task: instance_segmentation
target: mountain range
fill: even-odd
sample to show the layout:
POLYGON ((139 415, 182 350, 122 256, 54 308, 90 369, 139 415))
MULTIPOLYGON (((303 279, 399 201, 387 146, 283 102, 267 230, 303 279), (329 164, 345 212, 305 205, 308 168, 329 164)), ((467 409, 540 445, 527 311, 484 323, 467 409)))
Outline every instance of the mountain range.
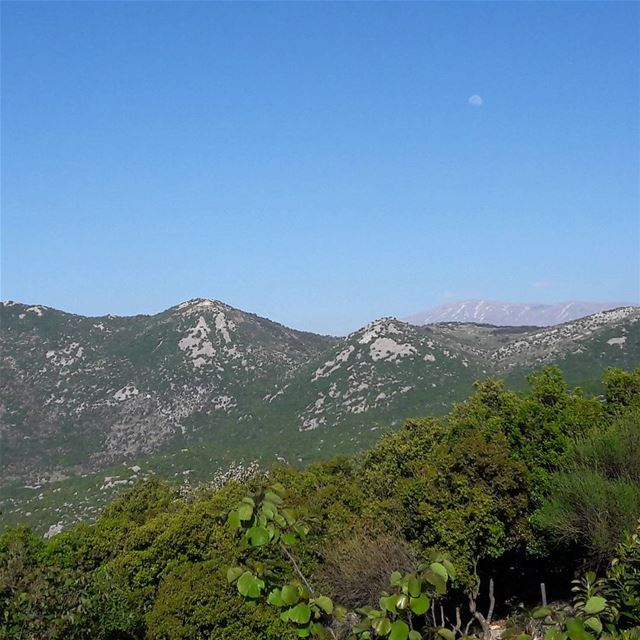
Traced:
POLYGON ((396 427, 409 416, 443 413, 470 393, 474 381, 491 376, 503 377, 514 388, 522 386, 528 373, 546 363, 559 363, 569 381, 593 389, 606 366, 635 367, 640 363, 640 308, 626 306, 551 327, 502 327, 463 322, 417 325, 383 317, 342 338, 297 331, 214 300, 194 299, 155 315, 84 317, 37 305, 8 302, 0 304, 0 506, 9 520, 27 519, 41 525, 90 517, 104 492, 148 473, 190 481, 207 480, 213 473, 245 464, 268 465, 276 459, 299 465, 321 457, 353 452, 370 444, 383 430, 396 427))
POLYGON ((490 324, 498 326, 550 326, 567 322, 603 311, 632 305, 628 303, 611 303, 576 301, 568 301, 555 304, 515 303, 475 299, 447 303, 415 314, 405 318, 406 322, 419 325, 446 322, 457 322, 490 324))

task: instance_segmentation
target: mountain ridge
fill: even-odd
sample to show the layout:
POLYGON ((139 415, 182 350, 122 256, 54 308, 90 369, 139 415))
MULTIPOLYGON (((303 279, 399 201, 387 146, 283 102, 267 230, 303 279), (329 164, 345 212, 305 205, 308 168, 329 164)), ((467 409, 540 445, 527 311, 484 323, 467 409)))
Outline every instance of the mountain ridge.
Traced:
MULTIPOLYGON (((6 514, 40 513, 38 492, 26 508, 22 496, 59 481, 81 483, 90 503, 82 513, 92 514, 93 502, 124 481, 117 467, 142 468, 168 478, 207 479, 214 473, 244 462, 267 466, 276 459, 296 464, 359 450, 373 443, 381 431, 393 429, 410 416, 443 414, 472 391, 475 380, 502 376, 514 389, 524 385, 526 375, 545 364, 558 363, 571 384, 596 385, 607 365, 631 368, 640 365, 640 307, 623 307, 552 327, 499 327, 474 323, 446 323, 418 326, 388 316, 374 321, 342 338, 298 331, 216 301, 199 298, 183 302, 155 315, 86 317, 54 310, 43 305, 0 304, 0 503, 6 514), (88 478, 93 478, 93 492, 86 493, 88 478)), ((75 489, 66 495, 66 505, 75 505, 82 493, 75 489)), ((54 501, 55 509, 75 510, 54 501)))
POLYGON ((551 326, 579 319, 602 311, 635 305, 628 303, 581 301, 567 301, 553 304, 533 303, 513 303, 500 301, 477 299, 471 299, 446 303, 404 318, 406 322, 419 325, 443 322, 471 322, 501 326, 551 326))

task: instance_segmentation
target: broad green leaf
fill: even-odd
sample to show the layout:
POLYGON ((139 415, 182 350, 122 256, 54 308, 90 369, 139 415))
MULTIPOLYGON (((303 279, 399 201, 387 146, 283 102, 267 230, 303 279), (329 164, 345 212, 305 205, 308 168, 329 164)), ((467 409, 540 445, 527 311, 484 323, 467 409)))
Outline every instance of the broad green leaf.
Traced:
POLYGON ((430 568, 433 572, 441 577, 446 583, 449 577, 448 573, 446 569, 442 564, 438 562, 430 563, 430 568))
POLYGON ((291 585, 284 585, 282 588, 281 595, 283 602, 287 605, 291 606, 295 604, 299 601, 299 591, 295 586, 291 585))
POLYGON ((446 581, 442 577, 442 576, 432 571, 429 571, 426 576, 427 580, 434 586, 438 594, 445 594, 447 590, 446 585, 446 581))
POLYGON ((279 495, 274 492, 270 491, 268 491, 265 495, 265 500, 272 503, 277 505, 282 504, 283 500, 282 499, 279 495))
POLYGON ((286 520, 289 525, 293 525, 295 523, 296 519, 294 512, 290 509, 284 509, 280 511, 282 512, 281 513, 286 520))
POLYGON ((430 604, 430 600, 425 594, 421 594, 419 597, 410 599, 410 608, 413 613, 417 615, 421 615, 425 613, 428 609, 430 604))
POLYGON ((270 538, 269 533, 266 528, 259 526, 253 527, 248 530, 247 535, 251 545, 255 547, 262 546, 268 543, 270 538))
POLYGON ((455 636, 454 632, 449 629, 444 627, 441 627, 437 629, 437 635, 438 635, 445 640, 455 640, 455 636))
POLYGON ((238 511, 231 511, 228 515, 227 522, 228 526, 229 526, 233 529, 237 529, 241 527, 241 522, 240 517, 238 511))
POLYGON ((591 596, 585 604, 584 610, 586 614, 591 615, 601 613, 606 607, 606 601, 604 597, 598 596, 591 596))
POLYGON ((315 604, 327 614, 330 615, 332 614, 334 609, 332 600, 326 596, 319 596, 312 601, 315 604))
POLYGON ((379 606, 380 604, 381 609, 392 612, 396 615, 397 611, 396 605, 398 596, 396 595, 391 595, 389 596, 382 596, 379 601, 379 606))
POLYGON ((390 577, 389 581, 392 586, 397 586, 400 582, 402 578, 402 574, 398 571, 394 571, 390 576, 390 577))
POLYGON ((248 504, 244 503, 239 506, 237 511, 239 515, 240 520, 246 521, 252 518, 253 512, 253 507, 248 504))
POLYGON ((262 514, 269 520, 273 519, 275 513, 272 509, 267 506, 263 506, 261 510, 261 514, 262 514))
POLYGON ((384 617, 379 620, 375 621, 372 625, 372 627, 375 631, 378 636, 386 636, 390 632, 391 628, 391 622, 388 618, 384 617))
POLYGON ((396 605, 397 609, 402 610, 406 609, 408 607, 409 603, 409 597, 408 595, 403 593, 398 595, 396 601, 396 605))
POLYGON ((550 607, 546 606, 545 607, 541 607, 533 611, 532 616, 535 619, 539 619, 544 618, 552 614, 552 610, 550 607))
POLYGON ((293 533, 284 533, 281 535, 281 539, 283 543, 290 546, 296 544, 297 542, 297 536, 293 533))
POLYGON ((409 640, 422 640, 422 636, 418 631, 414 630, 413 630, 409 632, 409 637, 408 635, 409 640))
POLYGON ((593 636, 585 630, 582 620, 575 618, 571 618, 566 621, 566 627, 568 636, 572 640, 593 640, 593 636))
POLYGON ((268 596, 267 601, 270 605, 281 607, 285 605, 285 604, 282 598, 282 594, 280 589, 275 589, 270 592, 268 596))
POLYGON ((585 625, 594 631, 599 634, 602 633, 603 627, 602 623, 599 618, 595 617, 590 617, 585 621, 585 625))
POLYGON ((404 621, 400 620, 396 620, 391 626, 391 628, 389 636, 389 640, 407 640, 409 636, 409 627, 404 621))
POLYGON ((289 620, 298 624, 304 624, 308 623, 311 617, 311 611, 309 606, 305 603, 301 602, 291 609, 289 611, 289 620))
POLYGON ((255 502, 253 498, 249 497, 244 497, 241 502, 250 505, 251 507, 255 507, 255 502))
POLYGON ((284 486, 280 483, 274 483, 274 484, 270 486, 271 492, 272 491, 278 495, 282 498, 286 495, 286 490, 284 486))
POLYGON ((455 580, 456 575, 456 571, 454 566, 448 559, 444 559, 440 562, 445 568, 451 580, 455 580))
POLYGON ((422 587, 422 582, 418 578, 413 575, 410 575, 408 581, 408 592, 410 596, 416 598, 420 595, 422 587))
POLYGON ((244 573, 244 569, 241 567, 230 567, 227 571, 226 577, 229 584, 233 583, 236 580, 244 573))
POLYGON ((264 586, 264 582, 255 577, 251 572, 247 571, 238 578, 237 586, 239 593, 245 597, 252 598, 259 598, 260 596, 262 586, 264 586))

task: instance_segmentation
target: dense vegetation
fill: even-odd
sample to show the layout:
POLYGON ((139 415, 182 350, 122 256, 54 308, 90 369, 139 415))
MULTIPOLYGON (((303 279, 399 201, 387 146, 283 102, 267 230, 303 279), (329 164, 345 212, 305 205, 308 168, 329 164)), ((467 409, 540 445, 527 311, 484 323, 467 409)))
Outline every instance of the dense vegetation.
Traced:
POLYGON ((400 432, 383 436, 369 452, 312 465, 301 471, 280 465, 243 483, 231 481, 217 491, 205 486, 187 495, 156 479, 143 482, 110 504, 96 523, 77 526, 46 541, 20 526, 0 536, 0 639, 156 639, 277 640, 327 633, 334 637, 419 638, 430 634, 452 640, 476 631, 488 638, 490 617, 512 615, 507 633, 537 635, 546 627, 557 640, 589 640, 603 634, 619 634, 640 624, 640 542, 636 530, 640 516, 640 371, 608 370, 604 377, 605 396, 593 398, 567 386, 558 368, 547 368, 531 376, 527 393, 514 393, 494 379, 478 383, 474 394, 443 418, 412 418, 400 432), (571 600, 571 579, 578 578, 575 608, 568 613, 551 607, 528 614, 540 604, 540 582, 545 582, 550 600, 571 600))

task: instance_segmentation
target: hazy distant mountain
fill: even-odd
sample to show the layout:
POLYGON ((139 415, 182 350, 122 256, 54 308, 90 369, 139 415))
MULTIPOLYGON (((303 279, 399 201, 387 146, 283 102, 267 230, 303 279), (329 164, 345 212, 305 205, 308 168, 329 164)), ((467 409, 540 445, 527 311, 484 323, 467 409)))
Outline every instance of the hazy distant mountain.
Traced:
POLYGON ((408 323, 420 325, 447 322, 467 322, 489 324, 499 326, 550 326, 578 319, 603 311, 631 305, 628 303, 571 301, 554 304, 514 303, 485 300, 468 300, 447 303, 415 314, 405 319, 408 323))

